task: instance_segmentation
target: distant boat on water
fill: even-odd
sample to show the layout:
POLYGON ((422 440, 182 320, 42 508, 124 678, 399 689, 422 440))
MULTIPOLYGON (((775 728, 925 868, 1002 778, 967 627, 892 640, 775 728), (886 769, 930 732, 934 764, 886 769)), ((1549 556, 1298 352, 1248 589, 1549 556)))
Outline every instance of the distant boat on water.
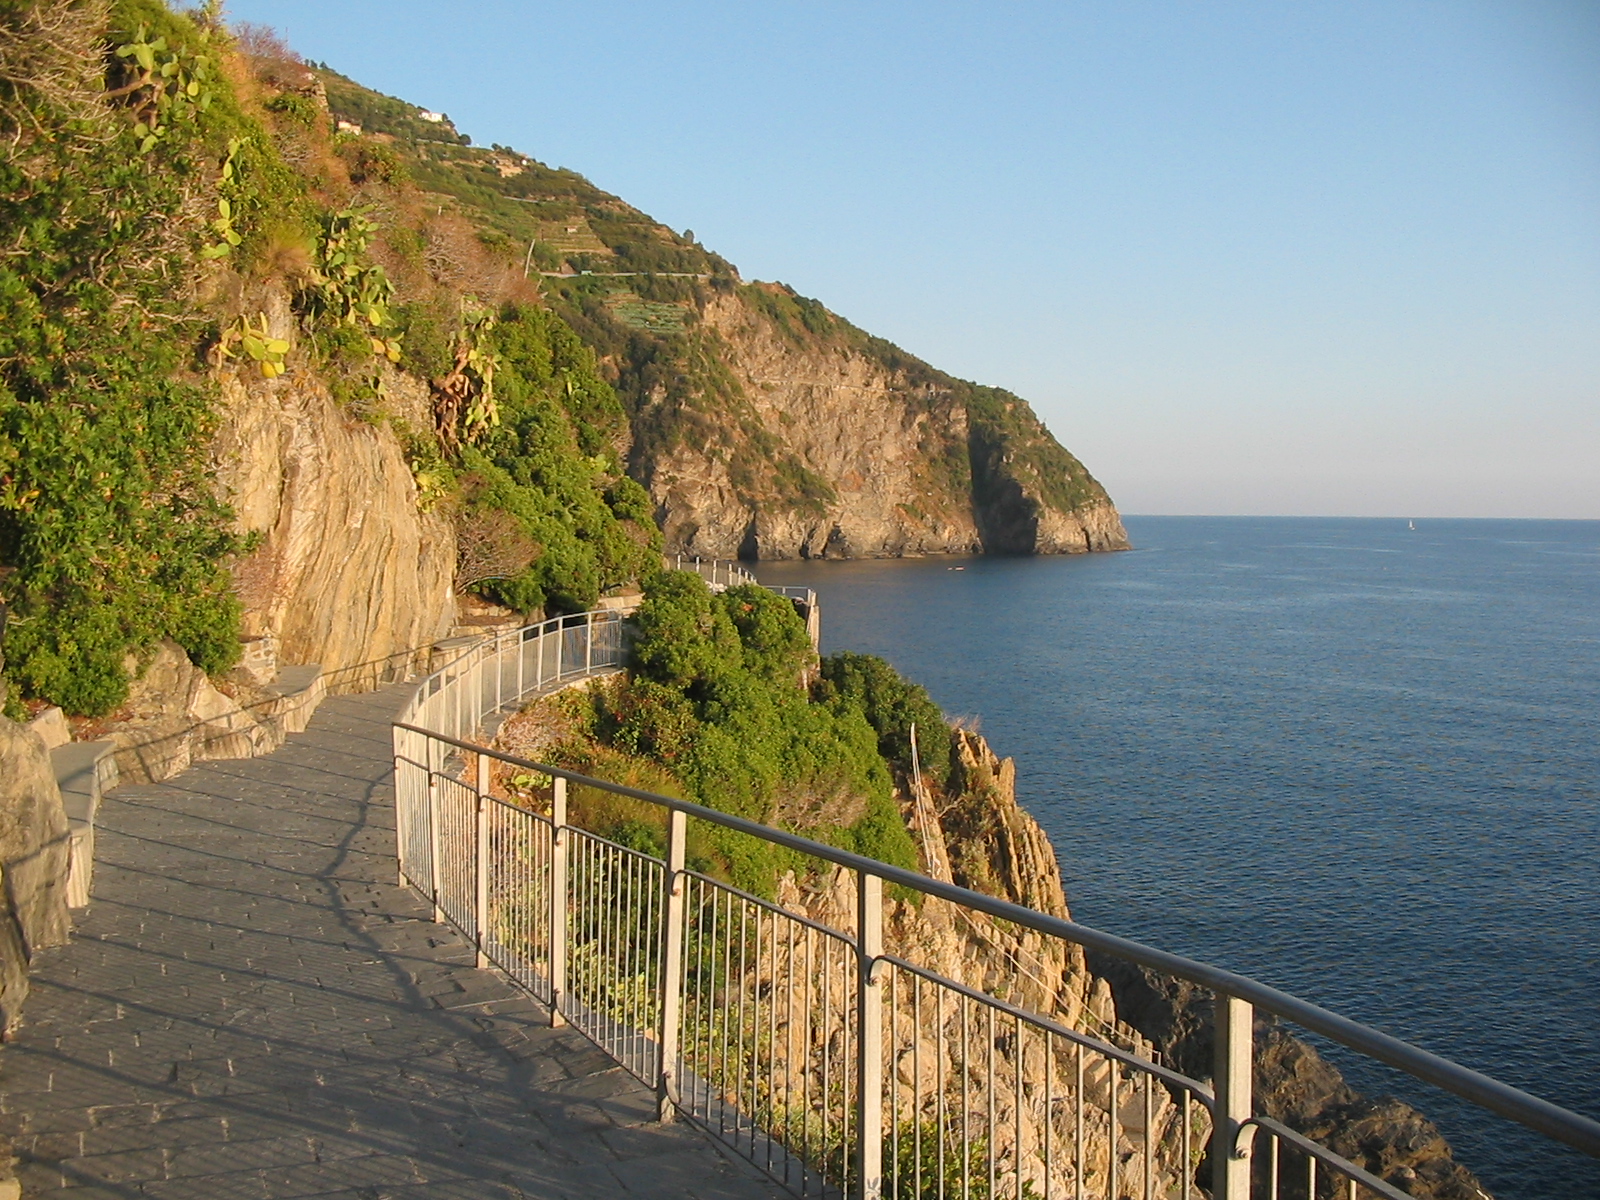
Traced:
POLYGON ((1413 532, 1417 530, 1413 519, 1408 519, 1408 529, 1413 532))

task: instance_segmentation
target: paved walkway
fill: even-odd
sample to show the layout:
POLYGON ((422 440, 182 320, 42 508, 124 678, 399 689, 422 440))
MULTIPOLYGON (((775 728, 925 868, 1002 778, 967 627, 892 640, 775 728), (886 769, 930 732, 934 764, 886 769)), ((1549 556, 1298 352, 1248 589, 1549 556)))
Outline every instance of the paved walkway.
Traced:
POLYGON ((267 759, 204 764, 160 786, 121 788, 101 807, 94 899, 71 945, 43 955, 18 1037, 0 1053, 0 1133, 13 1137, 25 1197, 218 1199, 307 1197, 427 1200, 644 1196, 702 1200, 755 1200, 783 1193, 689 1127, 652 1125, 653 1098, 578 1033, 549 1029, 542 1010, 492 972, 475 970, 469 946, 395 882, 388 723, 402 696, 392 690, 325 701, 310 730, 267 759))

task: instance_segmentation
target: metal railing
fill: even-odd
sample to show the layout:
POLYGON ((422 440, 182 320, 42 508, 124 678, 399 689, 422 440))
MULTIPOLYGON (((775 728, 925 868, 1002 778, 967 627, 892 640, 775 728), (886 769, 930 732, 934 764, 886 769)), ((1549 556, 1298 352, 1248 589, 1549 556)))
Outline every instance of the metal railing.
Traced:
POLYGON ((686 557, 680 554, 675 556, 673 564, 674 569, 694 572, 707 582, 713 591, 719 591, 731 587, 759 583, 755 576, 737 562, 718 559, 702 559, 698 557, 686 557))
POLYGON ((657 1093, 661 1120, 681 1116, 704 1128, 800 1196, 1040 1200, 1199 1196, 1195 1170, 1209 1147, 1211 1196, 1219 1200, 1404 1199, 1407 1193, 1253 1109, 1253 1009, 1264 1009, 1600 1158, 1600 1124, 1244 977, 714 810, 494 751, 469 740, 484 719, 573 679, 623 665, 622 625, 613 613, 555 620, 485 642, 425 681, 394 729, 400 874, 477 946, 480 965, 495 965, 549 1006, 554 1024, 571 1022, 657 1093), (1057 1013, 1035 1011, 918 963, 913 948, 889 945, 911 913, 932 902, 953 904, 965 917, 1103 952, 1209 988, 1216 994, 1213 1082, 1195 1080, 1082 1030, 1057 1013), (690 818, 807 855, 828 889, 849 899, 831 924, 744 891, 686 864, 690 818), (602 838, 569 822, 570 795, 627 797, 662 810, 666 849, 658 856, 602 838), (523 773, 520 799, 492 794, 493 763, 523 773), (891 901, 886 922, 885 885, 921 899, 891 901))

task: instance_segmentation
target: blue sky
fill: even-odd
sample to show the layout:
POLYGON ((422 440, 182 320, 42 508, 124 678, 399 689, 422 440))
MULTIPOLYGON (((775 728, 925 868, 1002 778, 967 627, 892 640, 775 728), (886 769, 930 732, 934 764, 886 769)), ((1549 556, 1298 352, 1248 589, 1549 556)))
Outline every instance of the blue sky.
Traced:
POLYGON ((298 50, 379 89, 447 113, 479 144, 502 143, 575 171, 732 259, 747 278, 779 279, 952 373, 1022 393, 1129 512, 1573 517, 1600 518, 1600 4, 1592 0, 1401 0, 1000 2, 582 3, 230 0, 230 18, 276 26, 298 50))

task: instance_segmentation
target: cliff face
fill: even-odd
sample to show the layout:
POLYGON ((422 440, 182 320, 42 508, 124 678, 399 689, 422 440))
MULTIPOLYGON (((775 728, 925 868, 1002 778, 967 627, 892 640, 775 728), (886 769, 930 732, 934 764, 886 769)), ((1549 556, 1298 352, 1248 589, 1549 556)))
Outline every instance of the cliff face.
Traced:
POLYGON ((1070 553, 1127 548, 1127 536, 1109 498, 1078 461, 1063 451, 1022 400, 950 378, 863 335, 818 307, 805 310, 811 325, 786 319, 787 292, 768 284, 707 294, 691 336, 700 352, 722 368, 696 393, 676 400, 665 386, 643 395, 634 421, 644 432, 634 455, 634 472, 650 487, 670 549, 701 556, 754 558, 873 557, 942 553, 1070 553))
MULTIPOLYGON (((314 372, 298 372, 272 380, 231 375, 222 379, 222 422, 212 450, 220 494, 233 506, 240 531, 260 537, 260 544, 235 570, 236 586, 245 607, 243 633, 248 642, 266 638, 280 663, 321 663, 325 672, 360 678, 365 664, 375 667, 448 634, 454 619, 455 536, 449 520, 419 509, 416 485, 397 436, 387 425, 364 422, 336 403, 314 372)), ((421 430, 431 428, 431 408, 424 383, 391 371, 388 390, 392 412, 421 430)), ((298 332, 282 291, 268 294, 264 302, 274 335, 294 343, 298 332)))

